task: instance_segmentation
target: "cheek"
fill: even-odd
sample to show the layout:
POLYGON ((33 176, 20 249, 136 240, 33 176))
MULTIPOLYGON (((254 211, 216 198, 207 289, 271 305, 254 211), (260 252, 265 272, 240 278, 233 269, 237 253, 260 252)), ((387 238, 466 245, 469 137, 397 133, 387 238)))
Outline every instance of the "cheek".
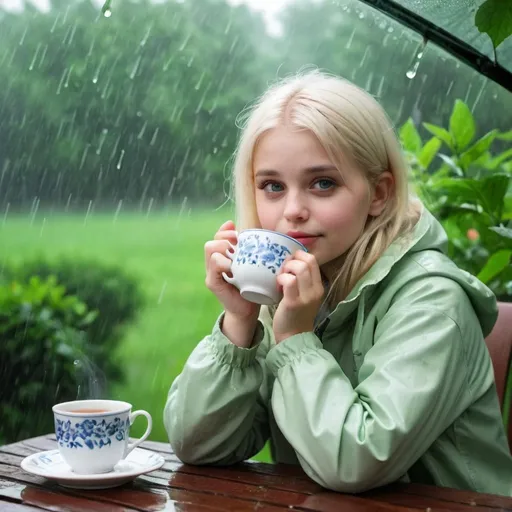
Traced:
POLYGON ((263 199, 256 193, 256 209, 261 228, 266 229, 275 230, 274 221, 275 213, 273 208, 263 199))

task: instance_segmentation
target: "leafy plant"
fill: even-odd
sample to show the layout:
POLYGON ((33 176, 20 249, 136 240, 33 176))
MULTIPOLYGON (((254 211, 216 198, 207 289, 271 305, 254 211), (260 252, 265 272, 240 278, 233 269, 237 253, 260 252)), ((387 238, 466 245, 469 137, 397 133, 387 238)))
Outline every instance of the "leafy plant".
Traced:
POLYGON ((5 268, 4 273, 14 279, 28 280, 32 276, 38 276, 43 279, 53 276, 64 286, 69 294, 77 296, 88 308, 99 312, 86 328, 90 361, 104 374, 106 383, 122 379, 122 370, 115 362, 113 354, 123 335, 123 328, 134 319, 145 301, 137 279, 120 267, 102 264, 96 261, 65 259, 54 261, 42 259, 25 260, 19 268, 5 268))
POLYGON ((479 8, 476 12, 475 17, 475 24, 480 32, 487 33, 492 41, 494 50, 507 38, 512 34, 512 9, 510 3, 502 0, 486 0, 479 8))
POLYGON ((7 443, 52 430, 53 418, 51 408, 54 403, 76 398, 80 375, 78 366, 75 361, 87 360, 85 331, 98 314, 88 309, 86 305, 75 296, 68 294, 63 286, 58 285, 55 276, 44 279, 35 276, 26 281, 8 281, 0 285, 0 418, 0 443, 7 443))
POLYGON ((476 139, 477 127, 469 108, 463 101, 457 100, 454 105, 447 128, 423 122, 424 131, 430 136, 424 141, 412 120, 408 120, 400 129, 400 138, 412 170, 412 180, 418 194, 432 213, 441 221, 449 236, 449 254, 460 267, 470 272, 489 285, 501 300, 512 300, 512 268, 510 264, 512 253, 512 149, 509 144, 512 139, 512 132, 491 131, 476 139))

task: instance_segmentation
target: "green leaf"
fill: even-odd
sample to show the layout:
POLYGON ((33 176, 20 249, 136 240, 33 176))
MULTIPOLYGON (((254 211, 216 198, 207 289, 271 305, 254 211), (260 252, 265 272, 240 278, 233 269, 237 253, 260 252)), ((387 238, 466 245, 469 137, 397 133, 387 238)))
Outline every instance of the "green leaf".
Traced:
POLYGON ((401 128, 399 133, 400 139, 404 148, 408 151, 415 153, 421 150, 422 146, 422 141, 420 136, 411 118, 409 118, 404 124, 401 128))
POLYGON ((467 170, 467 168, 479 158, 488 150, 492 143, 496 139, 497 130, 493 130, 481 138, 461 155, 460 160, 460 166, 467 170))
POLYGON ((512 230, 511 228, 507 228, 503 226, 497 226, 499 227, 494 227, 488 228, 491 230, 495 232, 501 236, 507 238, 512 239, 512 230))
POLYGON ((454 106, 449 122, 449 129, 456 146, 459 151, 463 151, 471 142, 474 138, 476 129, 474 119, 468 106, 461 100, 457 99, 454 106))
POLYGON ((501 164, 510 158, 512 159, 512 148, 510 149, 499 154, 499 155, 487 162, 486 167, 488 169, 493 170, 500 166, 501 164))
POLYGON ((441 140, 436 137, 434 137, 429 140, 421 150, 420 155, 419 153, 418 159, 422 166, 426 169, 428 168, 436 155, 441 146, 441 140))
POLYGON ((502 272, 506 268, 509 266, 512 255, 512 250, 500 250, 495 253, 490 257, 485 265, 476 277, 481 280, 485 284, 502 272))
POLYGON ((496 138, 497 138, 501 140, 510 141, 512 141, 512 130, 509 130, 511 131, 496 134, 496 138))
POLYGON ((439 156, 445 163, 447 165, 454 171, 457 176, 464 176, 464 172, 463 171, 454 159, 453 159, 447 155, 443 154, 439 154, 439 156))
POLYGON ((475 16, 475 24, 480 32, 488 34, 492 41, 494 48, 496 48, 507 38, 512 34, 512 10, 508 1, 504 0, 487 0, 478 9, 475 16))
POLYGON ((436 125, 428 123, 423 123, 423 126, 432 134, 438 138, 446 144, 453 152, 454 146, 454 142, 451 134, 445 129, 436 125))
POLYGON ((486 213, 497 221, 501 216, 504 206, 504 198, 511 178, 503 174, 495 174, 480 180, 467 178, 443 178, 432 184, 432 189, 441 191, 445 194, 450 202, 454 204, 469 203, 480 204, 486 213))

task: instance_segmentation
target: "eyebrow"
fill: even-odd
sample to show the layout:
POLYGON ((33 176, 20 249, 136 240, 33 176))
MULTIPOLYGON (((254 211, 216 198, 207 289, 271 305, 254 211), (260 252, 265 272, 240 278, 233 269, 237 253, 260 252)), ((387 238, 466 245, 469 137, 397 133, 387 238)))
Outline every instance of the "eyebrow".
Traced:
MULTIPOLYGON (((324 164, 326 165, 321 165, 309 167, 304 169, 303 171, 308 174, 321 173, 331 171, 339 171, 334 165, 330 164, 324 164)), ((270 169, 264 169, 256 171, 255 177, 264 177, 277 176, 280 174, 278 171, 270 169)))

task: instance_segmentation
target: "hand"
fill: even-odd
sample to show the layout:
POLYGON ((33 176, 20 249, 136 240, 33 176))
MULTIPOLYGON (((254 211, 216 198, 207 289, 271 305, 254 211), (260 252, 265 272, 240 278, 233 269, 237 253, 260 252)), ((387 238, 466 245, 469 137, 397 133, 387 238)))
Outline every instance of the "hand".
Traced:
POLYGON ((244 299, 240 294, 237 288, 223 279, 222 274, 225 271, 229 276, 232 262, 226 255, 227 250, 231 250, 231 245, 237 244, 237 234, 235 230, 235 224, 231 221, 226 221, 219 229, 215 235, 214 240, 208 241, 205 245, 205 256, 206 276, 205 283, 208 289, 213 292, 224 307, 226 314, 238 318, 242 320, 249 319, 255 323, 260 311, 260 306, 244 299))
POLYGON ((273 329, 277 344, 290 336, 304 332, 310 332, 314 330, 314 321, 324 297, 324 288, 319 267, 316 258, 311 254, 298 250, 293 257, 288 257, 285 261, 277 278, 278 286, 282 289, 283 297, 274 316, 273 329))

